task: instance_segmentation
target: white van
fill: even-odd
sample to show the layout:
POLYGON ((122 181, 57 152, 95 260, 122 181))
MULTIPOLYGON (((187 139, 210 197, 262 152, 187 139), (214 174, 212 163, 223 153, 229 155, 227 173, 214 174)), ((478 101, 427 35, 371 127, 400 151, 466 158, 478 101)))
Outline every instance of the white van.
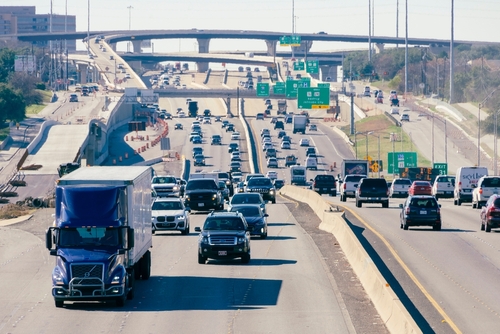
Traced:
POLYGON ((307 157, 305 161, 305 165, 306 169, 310 169, 317 170, 317 158, 315 157, 309 157, 311 156, 307 157))
POLYGON ((364 96, 371 97, 371 91, 370 86, 365 86, 364 89, 364 94, 363 94, 364 96))
POLYGON ((472 194, 473 190, 477 185, 479 179, 484 176, 488 176, 488 169, 485 167, 459 167, 457 170, 455 183, 454 194, 454 205, 460 205, 465 202, 472 202, 472 194))

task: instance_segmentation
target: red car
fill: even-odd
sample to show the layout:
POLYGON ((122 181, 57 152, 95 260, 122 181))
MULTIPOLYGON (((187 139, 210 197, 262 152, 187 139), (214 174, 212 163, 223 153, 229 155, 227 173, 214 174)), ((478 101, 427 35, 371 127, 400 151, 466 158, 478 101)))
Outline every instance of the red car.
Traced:
POLYGON ((500 195, 496 194, 493 194, 482 208, 480 215, 481 219, 481 230, 485 230, 487 232, 491 232, 491 228, 496 228, 500 227, 500 195))
POLYGON ((409 195, 432 195, 432 187, 429 181, 414 181, 410 187, 408 191, 409 195))

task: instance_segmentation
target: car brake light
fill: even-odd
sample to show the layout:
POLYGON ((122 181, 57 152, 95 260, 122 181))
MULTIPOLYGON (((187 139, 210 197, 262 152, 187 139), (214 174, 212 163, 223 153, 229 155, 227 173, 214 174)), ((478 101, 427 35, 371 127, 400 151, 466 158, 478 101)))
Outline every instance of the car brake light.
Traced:
POLYGON ((481 187, 479 190, 480 195, 481 194, 483 193, 483 189, 481 187))
POLYGON ((344 181, 343 188, 345 191, 346 189, 346 183, 344 181))
POLYGON ((410 212, 410 207, 406 207, 405 212, 405 214, 409 214, 410 212))

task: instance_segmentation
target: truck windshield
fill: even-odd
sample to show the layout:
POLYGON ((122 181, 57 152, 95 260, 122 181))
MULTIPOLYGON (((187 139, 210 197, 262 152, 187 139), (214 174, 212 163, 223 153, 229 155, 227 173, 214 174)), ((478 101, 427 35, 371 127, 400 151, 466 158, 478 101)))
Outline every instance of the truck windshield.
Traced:
POLYGON ((119 229, 115 228, 66 228, 60 230, 58 243, 59 247, 79 247, 89 245, 119 246, 119 229))
POLYGON ((177 183, 177 181, 175 177, 155 177, 154 179, 153 177, 152 183, 159 184, 166 184, 177 183))
POLYGON ((294 169, 292 172, 292 174, 297 176, 301 176, 305 175, 305 171, 302 169, 294 169))
POLYGON ((201 180, 196 180, 190 181, 187 183, 186 190, 191 190, 206 189, 217 190, 217 186, 214 180, 212 179, 199 179, 201 180))

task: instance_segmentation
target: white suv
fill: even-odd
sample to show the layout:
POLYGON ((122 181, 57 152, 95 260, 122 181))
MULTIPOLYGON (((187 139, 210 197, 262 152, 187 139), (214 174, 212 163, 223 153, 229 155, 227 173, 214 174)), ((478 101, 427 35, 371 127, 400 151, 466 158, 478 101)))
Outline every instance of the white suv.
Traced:
POLYGON ((340 186, 340 201, 345 202, 348 197, 355 198, 355 196, 356 190, 361 179, 368 177, 365 175, 346 175, 340 186))
POLYGON ((397 178, 393 180, 393 181, 390 188, 390 197, 394 198, 398 197, 402 197, 406 198, 408 195, 408 190, 412 184, 411 180, 407 178, 397 178))
POLYGON ((443 198, 453 198, 455 183, 455 176, 443 175, 438 175, 434 181, 432 188, 432 194, 436 199, 443 198))
POLYGON ((482 176, 478 181, 477 186, 473 189, 472 198, 472 208, 476 208, 479 209, 486 204, 489 197, 494 194, 500 194, 500 176, 482 176))

